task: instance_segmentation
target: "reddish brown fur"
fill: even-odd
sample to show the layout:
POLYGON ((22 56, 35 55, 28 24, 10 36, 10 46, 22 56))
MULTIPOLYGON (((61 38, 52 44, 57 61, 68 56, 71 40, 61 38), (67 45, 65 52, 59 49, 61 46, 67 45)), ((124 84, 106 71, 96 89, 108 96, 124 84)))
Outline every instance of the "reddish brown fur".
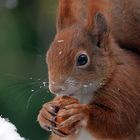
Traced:
POLYGON ((58 21, 57 28, 62 26, 63 25, 65 27, 73 24, 82 19, 82 23, 83 21, 83 16, 86 20, 86 15, 88 15, 87 18, 90 22, 88 22, 89 26, 88 25, 89 29, 93 23, 92 21, 93 15, 94 15, 96 11, 100 11, 107 15, 108 19, 110 22, 111 31, 116 41, 123 47, 125 47, 135 51, 140 52, 140 26, 140 1, 138 0, 128 0, 124 1, 120 0, 74 0, 67 2, 67 0, 60 0, 60 3, 58 15, 58 21), (87 8, 87 6, 89 10, 90 11, 86 12, 87 8), (108 8, 108 12, 104 12, 107 10, 108 8))
POLYGON ((56 27, 57 25, 57 30, 58 32, 63 29, 67 27, 72 26, 74 24, 82 21, 83 23, 84 18, 88 15, 86 15, 87 13, 86 12, 88 7, 87 6, 87 0, 74 0, 76 1, 72 0, 59 0, 59 5, 58 14, 57 23, 56 27))
POLYGON ((89 125, 90 130, 97 132, 98 136, 103 136, 103 139, 105 135, 109 137, 116 138, 120 136, 125 138, 128 137, 128 139, 132 139, 139 140, 140 138, 136 139, 136 138, 139 134, 140 130, 139 128, 140 104, 140 78, 139 74, 140 70, 140 61, 138 56, 133 56, 135 55, 130 52, 122 52, 124 51, 118 49, 114 49, 117 59, 116 63, 118 63, 114 72, 111 79, 107 82, 109 83, 103 87, 98 91, 97 92, 97 96, 93 101, 92 106, 93 104, 93 113, 91 116, 95 119, 89 119, 89 125), (100 109, 100 104, 104 105, 108 107, 103 113, 102 111, 104 110, 100 109), (94 125, 90 125, 91 123, 94 125))
POLYGON ((89 31, 91 31, 94 26, 93 23, 94 25, 93 19, 93 15, 96 15, 97 11, 105 14, 103 15, 106 15, 106 19, 108 15, 109 17, 109 14, 105 11, 109 10, 107 9, 110 8, 110 4, 108 0, 104 1, 106 0, 87 0, 88 6, 87 15, 89 16, 87 17, 88 23, 87 21, 88 25, 87 26, 89 31))
POLYGON ((90 12, 89 20, 91 20, 94 12, 99 11, 97 8, 101 8, 105 15, 107 13, 108 19, 110 21, 110 25, 112 34, 117 42, 123 47, 125 47, 129 49, 134 50, 137 52, 140 52, 140 12, 140 1, 138 0, 128 0, 124 1, 120 0, 103 0, 99 1, 93 0, 89 0, 89 9, 91 9, 90 12), (108 9, 107 12, 105 12, 106 10, 107 9, 108 9))
POLYGON ((68 0, 60 0, 59 3, 60 3, 59 10, 59 14, 58 18, 59 16, 58 23, 59 28, 65 28, 62 26, 69 26, 73 24, 77 20, 73 12, 74 12, 72 8, 72 2, 73 1, 69 0, 69 3, 68 0))
MULTIPOLYGON (((69 77, 73 79, 77 82, 75 86, 79 88, 79 92, 83 87, 80 85, 88 84, 88 82, 96 81, 99 85, 97 87, 96 91, 87 94, 93 94, 92 102, 91 101, 85 105, 86 119, 88 118, 87 125, 83 126, 92 136, 98 140, 140 140, 140 72, 140 57, 132 52, 127 50, 120 49, 112 39, 111 35, 104 38, 100 49, 97 46, 98 34, 94 32, 100 30, 95 26, 95 22, 90 18, 94 19, 95 13, 103 10, 102 6, 104 5, 99 5, 97 0, 95 0, 97 4, 90 5, 88 15, 88 19, 86 24, 75 17, 70 6, 74 3, 68 3, 64 0, 61 4, 62 8, 60 11, 62 17, 57 18, 59 22, 58 26, 59 30, 48 52, 47 56, 49 76, 50 84, 50 88, 54 93, 58 93, 62 91, 61 86, 65 87, 64 90, 65 95, 69 95, 67 90, 70 85, 66 81, 69 77), (79 69, 75 66, 77 53, 84 51, 88 54, 91 61, 89 66, 85 69, 79 69), (61 52, 62 50, 62 54, 58 54, 61 52), (94 8, 93 12, 91 9, 94 8), (105 48, 108 47, 107 51, 105 48), (67 20, 67 16, 69 17, 67 20)), ((131 37, 133 32, 132 27, 134 28, 134 33, 139 27, 138 23, 130 28, 129 23, 126 26, 129 34, 125 36, 125 34, 119 34, 126 28, 118 29, 123 26, 115 26, 115 19, 114 20, 114 25, 111 25, 113 34, 120 43, 125 44, 129 43, 128 39, 132 39, 131 37), (123 43, 121 41, 117 36, 118 34, 122 35, 123 43)), ((38 118, 40 124, 43 128, 51 123, 46 120, 47 119, 42 120, 42 112, 45 113, 44 111, 41 111, 38 118)), ((77 140, 75 133, 63 139, 69 140, 77 140)), ((63 140, 60 136, 52 135, 52 140, 63 140)), ((139 41, 135 40, 129 44, 139 45, 139 41)), ((50 104, 58 103, 60 99, 55 99, 50 104)), ((49 118, 47 114, 44 118, 49 118)), ((64 98, 65 104, 68 103, 64 98)), ((113 3, 118 1, 112 0, 113 3)), ((75 96, 78 91, 74 92, 75 96)), ((48 107, 47 103, 44 107, 48 107)), ((130 6, 130 5, 127 5, 127 9, 130 6)), ((81 108, 82 110, 82 104, 80 104, 81 108)), ((67 127, 71 129, 71 127, 67 127)))

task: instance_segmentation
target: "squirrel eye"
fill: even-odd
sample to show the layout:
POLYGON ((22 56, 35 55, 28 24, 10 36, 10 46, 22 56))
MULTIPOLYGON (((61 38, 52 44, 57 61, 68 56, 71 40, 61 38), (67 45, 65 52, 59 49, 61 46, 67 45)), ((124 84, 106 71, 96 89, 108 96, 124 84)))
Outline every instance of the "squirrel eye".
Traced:
POLYGON ((83 66, 87 64, 88 62, 88 56, 86 54, 83 54, 79 55, 79 56, 77 60, 77 66, 83 66))

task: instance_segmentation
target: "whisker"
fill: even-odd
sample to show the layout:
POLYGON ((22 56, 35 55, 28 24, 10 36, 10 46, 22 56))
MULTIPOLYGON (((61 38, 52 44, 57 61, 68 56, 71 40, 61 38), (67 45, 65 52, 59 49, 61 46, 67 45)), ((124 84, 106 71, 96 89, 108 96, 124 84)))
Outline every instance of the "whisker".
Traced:
POLYGON ((44 81, 46 82, 42 82, 42 80, 38 81, 31 81, 33 82, 27 81, 23 81, 16 83, 11 86, 7 87, 9 88, 13 88, 19 86, 41 86, 45 85, 43 84, 48 85, 48 82, 44 81))
POLYGON ((33 93, 29 97, 26 104, 26 113, 25 114, 27 114, 32 99, 36 95, 38 95, 38 93, 41 93, 39 92, 40 91, 40 89, 37 90, 35 91, 32 91, 33 93), (36 94, 37 93, 37 94, 36 94))

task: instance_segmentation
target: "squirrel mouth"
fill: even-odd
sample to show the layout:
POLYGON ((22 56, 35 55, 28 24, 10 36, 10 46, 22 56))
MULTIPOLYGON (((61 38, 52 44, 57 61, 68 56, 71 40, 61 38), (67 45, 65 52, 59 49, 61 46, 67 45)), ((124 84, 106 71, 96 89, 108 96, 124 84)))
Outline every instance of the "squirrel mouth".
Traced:
POLYGON ((73 97, 76 95, 72 94, 67 95, 73 97))
POLYGON ((56 96, 67 96, 74 97, 78 94, 82 92, 80 92, 81 90, 80 89, 76 87, 77 88, 74 87, 72 88, 68 88, 57 93, 56 92, 56 96))

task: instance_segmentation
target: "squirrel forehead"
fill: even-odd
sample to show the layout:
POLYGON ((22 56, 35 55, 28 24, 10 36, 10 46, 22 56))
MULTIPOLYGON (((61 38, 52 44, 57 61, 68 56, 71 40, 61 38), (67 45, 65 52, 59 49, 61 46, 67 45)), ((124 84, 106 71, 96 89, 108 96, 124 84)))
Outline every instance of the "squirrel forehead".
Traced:
POLYGON ((65 40, 59 40, 58 39, 59 43, 56 43, 52 44, 52 45, 49 49, 47 53, 47 59, 49 59, 51 61, 56 61, 60 60, 63 61, 67 59, 65 58, 73 59, 71 58, 75 58, 74 57, 78 51, 78 48, 73 49, 73 47, 71 46, 72 45, 66 42, 63 41, 65 40))
POLYGON ((91 57, 92 50, 93 50, 92 46, 93 46, 90 41, 88 37, 84 31, 78 28, 68 28, 70 29, 65 29, 57 33, 57 34, 47 53, 47 60, 49 60, 49 63, 53 63, 59 61, 59 63, 61 63, 60 61, 65 62, 63 61, 68 61, 65 63, 71 63, 72 65, 75 61, 75 57, 80 53, 85 52, 89 54, 91 57))
MULTIPOLYGON (((69 44, 74 45, 75 43, 75 45, 78 43, 85 42, 86 42, 86 40, 88 36, 85 30, 83 29, 85 28, 80 28, 79 26, 75 26, 73 27, 67 28, 57 33, 55 37, 54 42, 59 45, 60 44, 69 44)), ((76 47, 77 47, 77 46, 74 46, 76 47)))
POLYGON ((90 42, 87 35, 86 34, 86 33, 78 28, 69 28, 71 29, 66 29, 56 34, 55 38, 51 46, 50 47, 49 52, 54 53, 57 55, 62 54, 61 50, 62 51, 65 51, 63 52, 68 53, 75 50, 75 52, 83 49, 86 50, 89 48, 90 44, 90 42))

